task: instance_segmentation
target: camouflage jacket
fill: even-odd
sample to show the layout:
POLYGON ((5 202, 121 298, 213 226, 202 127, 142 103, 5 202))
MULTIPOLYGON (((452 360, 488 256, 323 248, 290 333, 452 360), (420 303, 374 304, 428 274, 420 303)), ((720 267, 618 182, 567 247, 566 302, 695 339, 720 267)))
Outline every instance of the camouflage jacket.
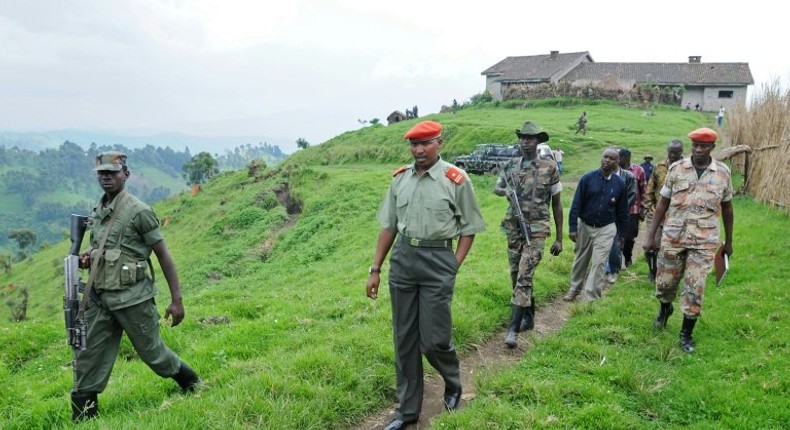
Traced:
POLYGON ((658 163, 655 167, 648 182, 644 202, 643 204, 648 215, 652 215, 655 211, 657 203, 661 196, 660 191, 664 184, 668 171, 668 160, 665 160, 658 163))
MULTIPOLYGON (((552 194, 561 191, 559 172, 556 162, 550 159, 538 158, 534 160, 526 160, 522 163, 523 157, 517 157, 507 162, 501 170, 496 187, 505 188, 506 182, 515 188, 523 214, 533 237, 548 237, 551 231, 549 210, 552 194)), ((509 236, 519 236, 520 232, 515 211, 510 204, 501 225, 501 230, 509 236)))
POLYGON ((691 161, 688 157, 670 166, 665 183, 661 191, 662 196, 670 199, 663 230, 662 243, 669 243, 674 246, 700 249, 715 248, 721 244, 718 218, 721 212, 721 203, 730 201, 733 195, 730 169, 726 165, 714 159, 699 178, 691 161))

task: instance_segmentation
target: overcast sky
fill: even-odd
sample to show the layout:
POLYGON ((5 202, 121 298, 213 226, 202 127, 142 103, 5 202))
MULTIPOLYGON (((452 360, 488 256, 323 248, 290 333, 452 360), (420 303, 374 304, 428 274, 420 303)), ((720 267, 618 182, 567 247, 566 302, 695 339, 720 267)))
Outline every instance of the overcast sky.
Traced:
POLYGON ((597 62, 686 62, 689 55, 702 55, 702 62, 749 62, 757 89, 777 79, 785 83, 790 75, 790 58, 783 48, 788 37, 786 16, 766 1, 733 2, 666 0, 662 2, 607 1, 535 1, 323 0, 0 0, 0 131, 42 131, 66 128, 144 133, 177 132, 198 135, 259 135, 320 143, 340 133, 362 127, 357 119, 386 118, 390 112, 418 106, 420 114, 434 113, 455 99, 461 102, 484 90, 485 78, 479 73, 508 56, 588 51, 597 62))

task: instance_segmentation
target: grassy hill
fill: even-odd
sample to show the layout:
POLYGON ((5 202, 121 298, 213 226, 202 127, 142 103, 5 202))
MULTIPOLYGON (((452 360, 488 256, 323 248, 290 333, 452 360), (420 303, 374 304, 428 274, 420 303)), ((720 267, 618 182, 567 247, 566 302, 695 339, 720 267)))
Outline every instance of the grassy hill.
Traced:
MULTIPOLYGON (((364 286, 379 227, 374 217, 394 169, 410 160, 402 136, 414 121, 350 132, 292 155, 282 166, 252 176, 245 170, 220 174, 195 197, 182 193, 154 205, 180 275, 187 317, 179 327, 162 329, 165 342, 200 373, 206 386, 194 396, 180 396, 173 381, 159 379, 140 361, 125 338, 107 390, 100 397, 101 418, 79 428, 264 428, 281 429, 346 428, 395 402, 389 295, 385 287, 376 303, 365 297, 364 286), (289 213, 284 196, 295 200, 302 212, 289 213)), ((697 336, 698 353, 686 356, 676 347, 680 317, 674 316, 666 333, 654 333, 651 322, 658 307, 641 261, 598 303, 575 305, 573 318, 556 334, 538 342, 518 368, 478 379, 478 397, 457 413, 434 420, 434 428, 783 428, 790 420, 787 334, 790 324, 786 308, 790 227, 786 216, 739 196, 735 202, 735 253, 726 286, 709 289, 697 336)), ((28 319, 17 323, 7 321, 7 309, 0 310, 0 428, 71 428, 68 393, 72 385, 71 353, 64 339, 62 307, 62 261, 68 247, 65 241, 13 266, 11 273, 0 276, 5 301, 18 301, 21 288, 29 290, 28 319)), ((557 106, 568 101, 551 101, 516 110, 492 106, 429 117, 446 125, 443 153, 449 160, 481 142, 514 142, 514 129, 527 119, 536 121, 566 153, 564 182, 598 166, 602 147, 627 145, 638 161, 648 151, 659 160, 668 141, 714 121, 709 115, 662 107, 651 116, 612 104, 557 106), (575 136, 573 124, 582 109, 589 113, 587 137, 575 136)), ((486 339, 507 322, 510 292, 504 236, 497 230, 507 202, 491 193, 494 177, 476 175, 473 179, 488 230, 480 234, 458 277, 454 303, 454 341, 463 353, 486 339)), ((536 294, 539 305, 567 290, 573 245, 566 237, 564 253, 557 257, 546 256, 536 276, 536 294)), ((169 300, 166 284, 160 281, 159 307, 162 312, 169 300)), ((563 195, 566 218, 574 187, 566 186, 563 195)))

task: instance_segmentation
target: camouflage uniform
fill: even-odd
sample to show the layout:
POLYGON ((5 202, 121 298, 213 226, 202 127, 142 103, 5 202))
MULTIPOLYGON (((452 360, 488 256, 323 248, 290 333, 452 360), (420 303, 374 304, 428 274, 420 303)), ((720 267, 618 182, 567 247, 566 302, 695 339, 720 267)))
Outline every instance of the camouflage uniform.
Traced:
POLYGON ((497 182, 497 187, 505 189, 506 181, 514 186, 530 233, 530 246, 528 246, 519 226, 514 208, 510 205, 501 224, 501 230, 506 233, 511 276, 515 279, 511 304, 525 308, 531 305, 534 272, 542 257, 546 238, 550 235, 550 216, 549 207, 552 195, 561 191, 561 186, 558 167, 554 161, 547 159, 528 160, 519 157, 511 160, 503 168, 497 182))
POLYGON ((691 161, 688 157, 670 166, 661 194, 670 200, 664 225, 658 262, 658 273, 656 279, 656 296, 663 303, 671 303, 675 298, 680 280, 685 275, 685 283, 680 303, 683 314, 692 319, 699 316, 703 298, 706 278, 712 267, 716 250, 720 243, 720 235, 718 218, 721 212, 721 204, 732 199, 732 186, 730 170, 726 165, 714 159, 699 178, 691 161))
MULTIPOLYGON (((648 182, 644 202, 643 204, 646 211, 646 225, 649 226, 652 224, 653 218, 657 204, 661 196, 660 192, 666 179, 669 167, 668 160, 663 160, 656 165, 648 182)), ((656 231, 655 240, 656 244, 660 244, 663 227, 663 223, 660 223, 656 231)))

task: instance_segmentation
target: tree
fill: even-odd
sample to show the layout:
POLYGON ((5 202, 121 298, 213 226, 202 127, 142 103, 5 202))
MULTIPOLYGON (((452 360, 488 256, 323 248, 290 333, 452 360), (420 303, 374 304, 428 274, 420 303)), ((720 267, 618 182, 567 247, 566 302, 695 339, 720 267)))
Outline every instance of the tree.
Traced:
POLYGON ((29 246, 33 245, 37 241, 37 237, 35 233, 31 230, 26 228, 16 229, 9 231, 8 238, 16 242, 20 250, 23 250, 29 246))
POLYGON ((379 124, 380 121, 379 118, 373 118, 368 122, 372 125, 376 125, 379 124))
POLYGON ((207 152, 201 152, 190 159, 189 162, 183 165, 184 175, 188 185, 200 184, 204 183, 219 173, 218 162, 207 152))
POLYGON ((306 139, 302 138, 298 138, 296 142, 298 148, 301 149, 305 149, 311 146, 310 145, 310 144, 306 139))

